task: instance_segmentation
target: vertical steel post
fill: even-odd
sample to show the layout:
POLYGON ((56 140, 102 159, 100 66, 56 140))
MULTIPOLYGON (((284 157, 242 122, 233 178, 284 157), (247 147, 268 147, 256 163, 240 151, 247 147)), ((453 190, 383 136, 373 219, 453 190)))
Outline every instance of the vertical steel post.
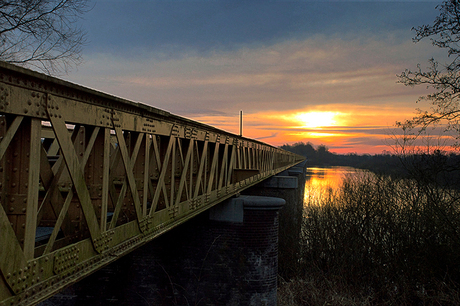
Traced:
POLYGON ((243 134, 243 112, 241 109, 240 113, 239 128, 239 136, 242 136, 243 134))

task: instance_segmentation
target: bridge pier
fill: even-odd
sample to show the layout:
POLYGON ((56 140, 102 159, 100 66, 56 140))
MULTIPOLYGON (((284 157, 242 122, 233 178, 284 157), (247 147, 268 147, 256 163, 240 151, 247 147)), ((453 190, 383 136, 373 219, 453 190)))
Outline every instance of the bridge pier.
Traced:
POLYGON ((285 278, 296 266, 302 213, 305 176, 305 164, 300 164, 246 190, 240 196, 229 199, 157 238, 42 303, 41 306, 62 305, 257 305, 276 305, 277 276, 279 272, 285 278), (281 265, 278 270, 278 260, 281 265))
POLYGON ((286 202, 280 198, 244 195, 227 200, 204 213, 166 233, 114 263, 104 268, 46 301, 41 305, 212 305, 276 305, 276 296, 278 265, 278 222, 279 210, 286 202))
POLYGON ((300 239, 301 225, 303 217, 303 206, 306 176, 306 160, 294 166, 250 188, 243 191, 242 194, 248 195, 259 196, 276 197, 284 199, 286 202, 285 206, 280 210, 279 215, 279 273, 283 278, 288 279, 294 275, 297 269, 300 247, 300 239))
MULTIPOLYGON (((234 296, 248 303, 265 303, 272 291, 256 291, 251 295, 246 295, 256 276, 251 274, 252 264, 259 268, 264 259, 263 247, 272 253, 273 246, 256 244, 269 238, 256 237, 263 234, 249 227, 251 217, 255 220, 253 226, 260 225, 259 214, 268 220, 264 226, 270 238, 278 216, 276 209, 244 204, 237 215, 244 222, 212 219, 208 210, 219 203, 301 162, 303 157, 259 141, 240 136, 136 102, 125 100, 5 63, 0 64, 0 306, 14 305, 23 306, 34 305, 49 299, 45 304, 76 305, 218 304, 232 304, 234 296), (250 244, 261 248, 252 250, 250 244), (214 293, 207 288, 218 288, 214 293)), ((273 272, 258 268, 263 277, 273 272)), ((214 218, 220 219, 218 212, 213 212, 214 218)))

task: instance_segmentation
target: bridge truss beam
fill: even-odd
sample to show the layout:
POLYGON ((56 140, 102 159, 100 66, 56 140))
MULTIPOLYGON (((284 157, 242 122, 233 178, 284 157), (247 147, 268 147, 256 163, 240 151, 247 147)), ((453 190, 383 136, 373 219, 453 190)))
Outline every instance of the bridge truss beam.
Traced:
POLYGON ((242 137, 147 106, 114 97, 8 64, 0 62, 0 306, 37 303, 187 220, 247 188, 302 161, 301 157, 266 144, 242 137))

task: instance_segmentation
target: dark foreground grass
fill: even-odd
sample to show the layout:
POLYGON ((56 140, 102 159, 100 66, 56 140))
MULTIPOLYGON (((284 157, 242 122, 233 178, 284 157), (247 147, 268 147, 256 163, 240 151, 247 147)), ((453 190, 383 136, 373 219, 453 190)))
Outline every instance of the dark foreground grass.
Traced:
POLYGON ((335 191, 329 190, 319 200, 312 199, 306 203, 302 228, 301 246, 301 256, 296 264, 297 275, 288 280, 280 280, 279 293, 279 305, 460 305, 460 192, 416 180, 398 179, 363 172, 359 175, 346 178, 341 188, 335 191))

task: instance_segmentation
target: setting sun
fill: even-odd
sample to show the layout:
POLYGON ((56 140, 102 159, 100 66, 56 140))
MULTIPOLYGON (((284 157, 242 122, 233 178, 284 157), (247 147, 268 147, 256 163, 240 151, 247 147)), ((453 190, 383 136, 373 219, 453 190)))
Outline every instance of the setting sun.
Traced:
POLYGON ((300 113, 296 115, 295 114, 295 119, 301 123, 303 127, 314 128, 318 128, 328 126, 332 126, 336 125, 337 121, 336 123, 335 116, 338 114, 334 112, 309 112, 307 113, 300 113))

